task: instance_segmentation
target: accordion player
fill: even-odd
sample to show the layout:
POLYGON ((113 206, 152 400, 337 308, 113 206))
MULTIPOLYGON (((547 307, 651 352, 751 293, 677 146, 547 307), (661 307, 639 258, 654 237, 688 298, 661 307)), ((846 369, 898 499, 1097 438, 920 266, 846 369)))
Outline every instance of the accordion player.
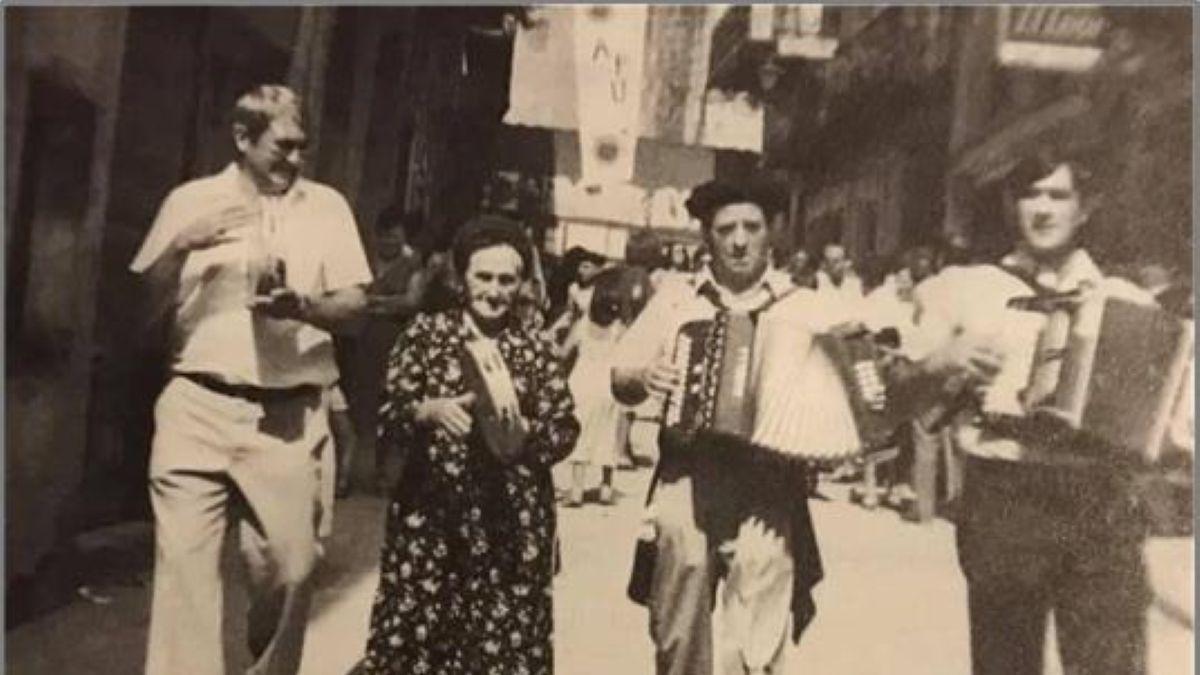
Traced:
POLYGON ((1035 348, 1026 355, 1022 367, 1028 378, 1019 398, 1025 415, 1035 420, 1054 420, 1081 440, 1099 441, 1089 445, 1149 463, 1157 462, 1167 438, 1172 420, 1189 382, 1185 381, 1193 360, 1194 325, 1152 305, 1123 298, 1074 293, 1015 298, 1009 302, 1010 308, 1043 316, 1035 348))
POLYGON ((756 315, 719 313, 715 320, 684 323, 676 338, 674 361, 683 376, 676 390, 667 397, 663 431, 688 435, 703 433, 736 437, 780 457, 815 463, 834 462, 861 454, 890 434, 890 427, 885 434, 886 399, 875 361, 879 354, 873 347, 856 353, 867 357, 852 364, 851 352, 834 345, 849 344, 852 351, 871 343, 829 335, 831 320, 825 305, 809 290, 801 288, 756 315), (840 366, 838 358, 848 357, 840 366))
POLYGON ((527 438, 528 428, 521 414, 517 394, 509 371, 498 348, 490 341, 478 337, 464 341, 462 360, 464 379, 469 389, 476 397, 474 408, 477 428, 486 446, 493 456, 502 463, 510 463, 520 456, 527 438))

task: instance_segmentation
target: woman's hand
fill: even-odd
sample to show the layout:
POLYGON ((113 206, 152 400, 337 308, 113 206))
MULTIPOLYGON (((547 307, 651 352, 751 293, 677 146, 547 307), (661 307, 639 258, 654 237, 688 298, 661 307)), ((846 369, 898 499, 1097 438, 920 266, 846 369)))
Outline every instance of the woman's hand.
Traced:
POLYGON ((429 399, 418 404, 415 413, 417 423, 427 424, 440 427, 456 438, 462 438, 470 433, 473 422, 469 409, 474 402, 476 397, 474 393, 469 392, 458 397, 429 399))

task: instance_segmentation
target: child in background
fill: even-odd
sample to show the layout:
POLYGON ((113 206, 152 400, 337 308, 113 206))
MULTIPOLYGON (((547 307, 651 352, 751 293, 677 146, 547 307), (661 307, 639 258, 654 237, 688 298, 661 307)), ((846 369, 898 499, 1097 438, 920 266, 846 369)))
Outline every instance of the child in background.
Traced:
POLYGON ((572 470, 570 491, 566 505, 576 507, 582 505, 588 466, 595 466, 601 469, 599 500, 603 505, 614 502, 613 473, 617 459, 627 440, 628 422, 624 409, 614 398, 611 391, 610 376, 613 365, 613 352, 618 339, 626 326, 621 320, 621 287, 623 275, 621 268, 610 268, 599 273, 594 280, 592 298, 585 317, 575 323, 564 346, 564 352, 575 355, 575 364, 568 380, 575 403, 576 415, 581 425, 581 432, 573 453, 568 459, 572 470))

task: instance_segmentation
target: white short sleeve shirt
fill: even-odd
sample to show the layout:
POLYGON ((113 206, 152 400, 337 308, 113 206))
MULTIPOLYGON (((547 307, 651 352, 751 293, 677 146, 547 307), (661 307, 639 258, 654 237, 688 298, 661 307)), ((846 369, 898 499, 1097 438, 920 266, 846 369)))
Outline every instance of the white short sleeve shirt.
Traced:
POLYGON ((206 374, 230 383, 281 389, 306 384, 328 386, 338 379, 332 339, 327 332, 303 322, 268 318, 247 308, 254 291, 251 260, 261 245, 286 265, 286 285, 304 295, 317 295, 371 282, 371 274, 351 209, 344 198, 333 188, 300 178, 287 194, 276 198, 263 197, 242 181, 235 163, 222 172, 184 184, 173 191, 165 201, 130 269, 138 274, 148 270, 178 234, 199 219, 241 204, 260 214, 261 223, 237 230, 237 240, 189 254, 182 268, 172 335, 173 371, 206 374))

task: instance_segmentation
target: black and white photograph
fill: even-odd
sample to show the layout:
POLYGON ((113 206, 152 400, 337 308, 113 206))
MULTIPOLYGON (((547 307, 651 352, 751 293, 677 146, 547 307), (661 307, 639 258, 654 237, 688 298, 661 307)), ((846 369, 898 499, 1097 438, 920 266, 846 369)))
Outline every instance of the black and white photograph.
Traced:
POLYGON ((1193 170, 1195 4, 1023 4, 76 5, 5 4, 5 603, 4 672, 25 675, 1189 675, 1195 671, 1193 170))

